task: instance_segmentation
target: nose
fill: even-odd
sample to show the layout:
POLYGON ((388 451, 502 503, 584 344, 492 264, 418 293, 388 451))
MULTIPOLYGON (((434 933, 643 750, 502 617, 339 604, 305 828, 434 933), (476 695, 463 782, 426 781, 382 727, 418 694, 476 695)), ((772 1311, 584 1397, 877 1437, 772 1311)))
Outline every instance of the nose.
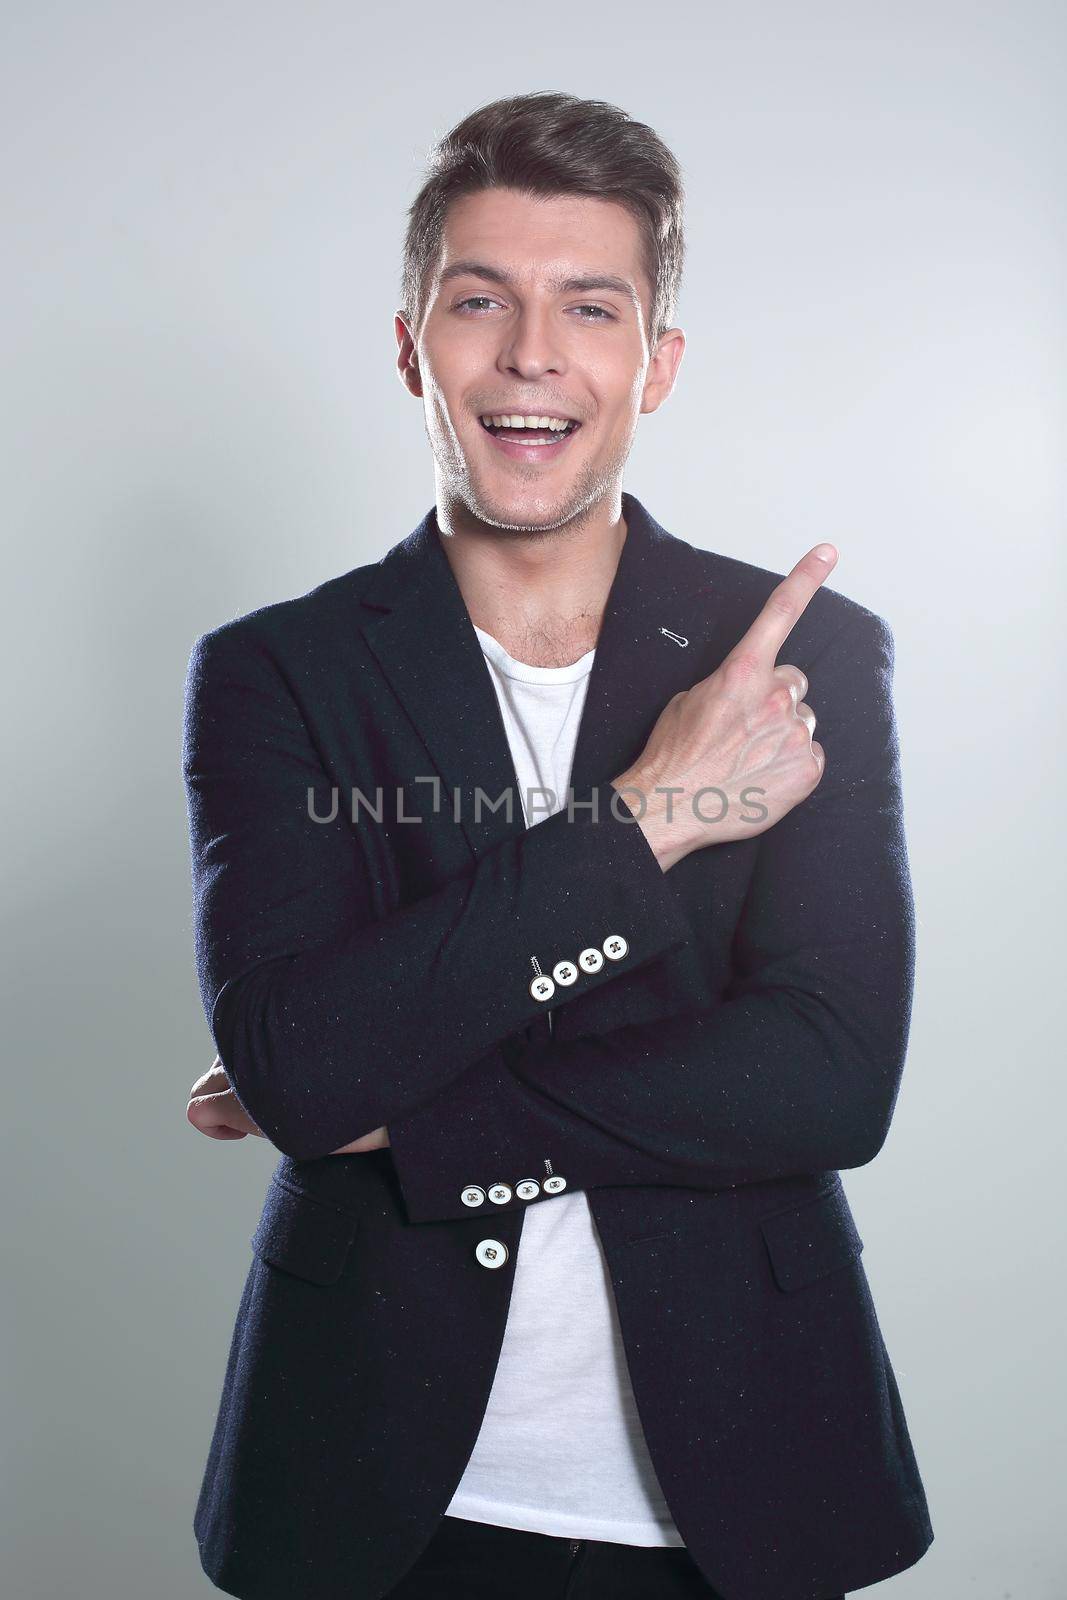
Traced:
POLYGON ((567 371, 567 365, 559 330, 548 308, 528 306, 521 310, 506 329, 498 356, 497 367, 503 374, 535 380, 547 373, 561 375, 567 371))

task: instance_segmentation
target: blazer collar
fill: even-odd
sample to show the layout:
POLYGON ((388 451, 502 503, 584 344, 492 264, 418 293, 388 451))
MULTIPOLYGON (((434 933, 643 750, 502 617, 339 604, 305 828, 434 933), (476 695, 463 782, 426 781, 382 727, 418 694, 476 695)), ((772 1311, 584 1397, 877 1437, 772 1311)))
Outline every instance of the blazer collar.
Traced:
MULTIPOLYGON (((441 809, 458 807, 460 821, 475 857, 525 828, 518 783, 490 673, 462 595, 447 558, 433 507, 413 531, 380 560, 359 599, 375 612, 360 623, 367 643, 426 747, 443 785, 441 809), (480 819, 474 820, 474 799, 478 787, 491 803, 511 789, 512 819, 504 806, 494 813, 482 799, 480 819)), ((577 737, 570 782, 576 799, 623 770, 639 755, 666 701, 710 671, 709 648, 717 608, 715 586, 708 581, 708 555, 665 531, 633 495, 622 493, 627 532, 608 596, 577 737)))

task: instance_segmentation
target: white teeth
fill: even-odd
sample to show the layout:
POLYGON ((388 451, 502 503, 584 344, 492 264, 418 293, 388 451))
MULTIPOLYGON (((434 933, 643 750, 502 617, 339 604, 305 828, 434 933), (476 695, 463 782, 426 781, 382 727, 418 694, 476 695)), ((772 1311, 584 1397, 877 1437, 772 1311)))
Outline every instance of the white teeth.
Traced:
POLYGON ((531 415, 502 414, 481 417, 483 422, 497 426, 519 429, 524 428, 534 430, 566 431, 568 425, 567 421, 563 419, 531 415))

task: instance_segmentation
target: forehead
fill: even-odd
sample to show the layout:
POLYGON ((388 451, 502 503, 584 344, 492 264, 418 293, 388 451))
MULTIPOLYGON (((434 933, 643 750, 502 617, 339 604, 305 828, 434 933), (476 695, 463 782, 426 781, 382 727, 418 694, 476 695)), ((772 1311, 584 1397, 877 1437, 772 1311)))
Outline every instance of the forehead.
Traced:
POLYGON ((644 285, 641 233, 633 214, 616 202, 571 195, 536 196, 509 189, 496 188, 461 197, 449 204, 444 224, 440 269, 457 260, 474 259, 490 262, 516 279, 534 281, 541 277, 606 271, 627 276, 640 288, 644 285))

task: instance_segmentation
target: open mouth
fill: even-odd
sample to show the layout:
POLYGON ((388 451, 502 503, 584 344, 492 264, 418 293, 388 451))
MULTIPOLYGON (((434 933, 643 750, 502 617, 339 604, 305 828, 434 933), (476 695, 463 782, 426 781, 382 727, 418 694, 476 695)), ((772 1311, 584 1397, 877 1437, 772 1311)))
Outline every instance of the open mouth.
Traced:
POLYGON ((529 460, 558 454, 567 440, 582 426, 576 419, 538 415, 483 415, 480 419, 483 429, 506 454, 529 460))

